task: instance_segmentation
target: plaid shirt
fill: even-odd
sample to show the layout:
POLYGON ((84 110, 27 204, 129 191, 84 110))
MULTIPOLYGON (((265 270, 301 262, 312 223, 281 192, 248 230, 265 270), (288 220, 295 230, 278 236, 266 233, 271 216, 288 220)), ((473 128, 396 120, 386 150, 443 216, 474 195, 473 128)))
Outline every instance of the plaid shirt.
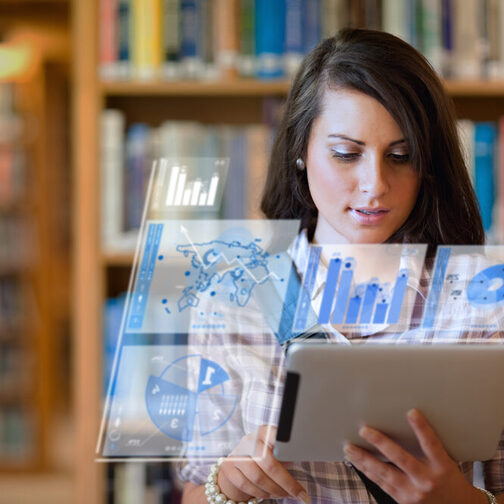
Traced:
MULTIPOLYGON (((236 353, 236 347, 263 349, 260 353, 271 372, 267 378, 245 371, 240 388, 240 409, 222 431, 223 441, 236 438, 238 431, 243 435, 254 432, 262 425, 272 423, 277 425, 283 387, 274 387, 278 377, 283 377, 284 370, 281 368, 283 349, 277 342, 273 332, 266 330, 259 308, 250 301, 244 320, 244 327, 250 328, 255 322, 258 328, 257 333, 243 333, 231 335, 213 334, 191 336, 191 344, 207 347, 209 355, 218 353, 220 361, 235 362, 238 373, 246 367, 246 357, 240 360, 236 353)), ((361 504, 376 502, 350 464, 346 462, 299 462, 289 464, 288 469, 292 476, 303 485, 314 504, 350 503, 361 504)), ((428 278, 419 283, 409 282, 405 302, 414 303, 410 329, 401 333, 381 332, 361 334, 356 333, 346 336, 337 331, 330 325, 324 326, 329 340, 342 344, 384 343, 389 344, 401 343, 430 344, 449 341, 453 343, 466 343, 478 340, 496 340, 502 338, 502 333, 455 331, 445 333, 442 339, 432 331, 420 330, 420 326, 428 278)), ((494 493, 504 492, 504 431, 495 456, 490 460, 482 462, 486 488, 494 493)), ((212 461, 192 458, 176 468, 179 479, 197 484, 205 484, 212 461)), ((310 245, 303 231, 298 237, 289 252, 298 271, 303 275, 310 245)), ((315 309, 320 305, 327 271, 321 266, 317 273, 311 303, 315 309)), ((460 462, 459 466, 467 480, 473 482, 473 462, 460 462)), ((294 504, 298 500, 285 498, 265 502, 276 502, 284 504, 294 504)), ((234 316, 230 310, 229 316, 234 316)))

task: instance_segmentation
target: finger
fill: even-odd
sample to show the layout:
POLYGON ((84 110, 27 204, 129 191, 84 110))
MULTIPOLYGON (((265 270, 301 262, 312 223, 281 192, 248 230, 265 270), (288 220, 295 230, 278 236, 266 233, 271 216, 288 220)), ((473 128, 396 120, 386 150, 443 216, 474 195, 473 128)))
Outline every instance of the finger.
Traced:
POLYGON ((257 463, 263 471, 265 473, 279 486, 290 495, 296 498, 307 502, 307 496, 303 486, 293 477, 273 455, 271 448, 265 445, 262 440, 258 440, 257 447, 259 453, 266 453, 266 456, 262 456, 255 459, 257 463))
POLYGON ((349 444, 344 447, 344 450, 351 463, 379 486, 394 499, 398 500, 400 494, 408 490, 412 486, 407 476, 398 469, 378 459, 362 448, 349 444))
POLYGON ((290 495, 285 489, 280 486, 264 472, 260 466, 255 462, 251 461, 252 462, 238 462, 235 466, 253 485, 260 489, 268 495, 268 497, 286 497, 290 495))
POLYGON ((447 460, 451 460, 443 445, 443 444, 427 420, 419 410, 413 409, 408 412, 407 418, 412 428, 427 459, 434 464, 441 465, 445 464, 447 460))
POLYGON ((218 486, 223 494, 236 501, 248 501, 251 496, 265 499, 271 496, 266 492, 258 487, 251 481, 232 463, 228 462, 224 462, 221 466, 218 477, 218 486))
POLYGON ((428 469, 425 465, 407 451, 381 432, 368 426, 364 426, 359 431, 359 435, 369 443, 371 444, 390 461, 410 477, 415 483, 419 483, 424 480, 427 475, 428 469))

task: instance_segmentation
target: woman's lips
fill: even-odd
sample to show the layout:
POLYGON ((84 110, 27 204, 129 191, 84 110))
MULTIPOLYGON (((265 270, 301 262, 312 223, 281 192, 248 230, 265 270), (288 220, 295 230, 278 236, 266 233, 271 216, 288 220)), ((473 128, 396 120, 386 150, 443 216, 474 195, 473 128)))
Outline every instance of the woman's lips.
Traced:
POLYGON ((350 213, 357 222, 361 224, 368 225, 378 224, 385 219, 385 218, 389 213, 391 209, 383 208, 350 208, 350 213))

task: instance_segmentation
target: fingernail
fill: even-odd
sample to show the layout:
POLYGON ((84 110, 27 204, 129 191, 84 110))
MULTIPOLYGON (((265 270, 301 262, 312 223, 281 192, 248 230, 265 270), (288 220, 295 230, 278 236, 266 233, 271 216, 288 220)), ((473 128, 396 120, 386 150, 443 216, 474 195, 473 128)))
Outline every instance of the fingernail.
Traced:
POLYGON ((307 491, 302 490, 297 496, 297 500, 298 499, 304 502, 306 504, 308 504, 312 501, 306 492, 307 491))
POLYGON ((346 454, 351 456, 352 455, 356 453, 356 452, 355 448, 351 445, 350 444, 346 444, 344 447, 344 451, 346 454))
POLYGON ((410 409, 407 413, 408 420, 409 419, 413 421, 417 421, 418 419, 418 411, 415 409, 410 409))
POLYGON ((362 426, 359 430, 359 435, 362 437, 368 437, 368 438, 373 436, 374 432, 372 429, 366 426, 362 426))

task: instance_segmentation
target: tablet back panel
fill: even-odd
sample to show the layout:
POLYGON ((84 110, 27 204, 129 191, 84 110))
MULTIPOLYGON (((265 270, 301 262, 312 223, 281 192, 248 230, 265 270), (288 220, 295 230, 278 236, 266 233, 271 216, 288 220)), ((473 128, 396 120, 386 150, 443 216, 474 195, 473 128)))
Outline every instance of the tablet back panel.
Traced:
POLYGON ((423 455, 406 417, 407 411, 415 407, 422 411, 440 437, 452 458, 461 461, 490 459, 495 453, 504 424, 504 344, 454 345, 343 345, 311 342, 292 344, 286 362, 288 372, 274 453, 279 460, 328 461, 344 460, 343 445, 348 442, 373 450, 358 434, 359 427, 366 424, 382 431, 417 456, 423 455))

